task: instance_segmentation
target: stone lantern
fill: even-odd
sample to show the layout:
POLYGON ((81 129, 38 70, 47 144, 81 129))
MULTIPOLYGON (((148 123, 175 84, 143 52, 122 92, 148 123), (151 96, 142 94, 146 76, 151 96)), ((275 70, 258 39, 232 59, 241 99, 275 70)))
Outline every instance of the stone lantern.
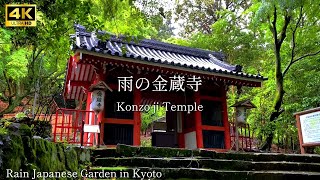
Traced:
POLYGON ((240 101, 231 106, 231 107, 235 107, 236 112, 235 115, 235 123, 234 121, 235 127, 235 139, 236 151, 239 151, 239 136, 238 127, 246 124, 246 120, 247 112, 246 114, 247 109, 256 108, 256 106, 249 100, 242 100, 244 101, 240 101))
POLYGON ((235 107, 236 111, 235 123, 240 126, 244 125, 245 124, 246 124, 247 109, 257 108, 256 107, 250 100, 242 100, 244 101, 240 101, 231 106, 231 107, 235 107))

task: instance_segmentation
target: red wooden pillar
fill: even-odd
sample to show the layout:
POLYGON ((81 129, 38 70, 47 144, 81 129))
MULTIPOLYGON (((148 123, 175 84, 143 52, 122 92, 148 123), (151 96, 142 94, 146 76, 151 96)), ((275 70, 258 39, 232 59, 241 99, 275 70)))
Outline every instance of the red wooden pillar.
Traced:
MULTIPOLYGON (((197 144, 197 148, 203 148, 203 141, 202 128, 201 111, 195 111, 195 118, 194 116, 195 120, 195 124, 196 136, 197 144)), ((200 92, 195 92, 194 95, 194 101, 197 103, 195 104, 200 104, 200 92)))
MULTIPOLYGON (((141 115, 140 111, 134 111, 134 115, 133 119, 134 123, 133 132, 133 145, 136 146, 140 146, 140 136, 141 120, 141 115)), ((141 101, 141 91, 138 89, 134 89, 134 105, 140 105, 141 101)))
MULTIPOLYGON (((87 111, 90 111, 90 105, 92 100, 91 96, 92 92, 87 92, 87 95, 86 108, 87 111)), ((90 113, 86 113, 85 120, 85 124, 89 124, 90 119, 92 119, 91 115, 90 113)), ((84 133, 83 136, 83 140, 85 146, 88 141, 88 133, 84 133)))
MULTIPOLYGON (((95 114, 91 113, 88 113, 87 117, 85 121, 85 124, 98 125, 100 121, 102 123, 103 115, 105 113, 101 112, 97 115, 97 124, 95 124, 95 114)), ((84 135, 84 143, 94 143, 94 136, 97 141, 98 137, 98 134, 95 133, 86 133, 84 135), (90 134, 90 138, 89 135, 89 134, 90 134)), ((87 95, 86 110, 88 111, 92 111, 91 106, 92 99, 91 94, 92 96, 92 92, 88 92, 87 95)), ((92 83, 93 84, 95 84, 102 80, 106 79, 104 78, 102 73, 98 73, 100 74, 95 74, 94 79, 92 83)), ((100 142, 97 143, 100 143, 102 138, 100 138, 100 142)))
MULTIPOLYGON (((99 138, 96 138, 101 141, 97 142, 100 144, 98 145, 103 144, 104 131, 103 127, 104 128, 103 120, 105 116, 106 103, 105 102, 107 94, 107 92, 105 92, 105 96, 103 100, 104 102, 104 107, 102 111, 98 114, 98 124, 96 125, 100 125, 100 134, 98 134, 99 138)), ((99 78, 100 76, 99 80, 101 80, 105 82, 106 82, 107 78, 107 74, 102 72, 100 72, 99 78)))
POLYGON ((223 113, 223 119, 224 133, 225 149, 230 149, 231 147, 230 130, 230 125, 228 119, 228 112, 227 103, 227 99, 226 94, 228 92, 223 89, 222 90, 222 95, 223 99, 222 97, 223 113))

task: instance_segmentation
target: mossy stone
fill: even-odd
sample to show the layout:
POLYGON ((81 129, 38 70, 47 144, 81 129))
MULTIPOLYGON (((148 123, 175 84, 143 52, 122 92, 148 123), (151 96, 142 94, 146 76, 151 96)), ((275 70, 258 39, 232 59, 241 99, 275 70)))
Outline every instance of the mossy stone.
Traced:
POLYGON ((35 166, 37 165, 32 163, 28 163, 24 166, 26 166, 26 171, 30 173, 31 174, 32 173, 34 169, 38 172, 41 171, 39 167, 35 166))
POLYGON ((66 166, 67 170, 71 171, 72 172, 77 172, 79 170, 78 167, 78 163, 77 154, 75 150, 70 147, 66 147, 65 150, 66 166))
POLYGON ((79 157, 79 162, 82 163, 86 164, 90 162, 91 158, 92 149, 88 148, 76 147, 72 148, 77 152, 77 156, 79 157))
POLYGON ((37 158, 36 151, 35 153, 35 148, 33 139, 31 139, 31 138, 27 136, 23 136, 22 139, 24 147, 24 153, 28 160, 28 163, 35 163, 37 158))
POLYGON ((64 147, 65 148, 63 144, 57 143, 59 144, 56 144, 58 158, 61 163, 63 167, 63 169, 67 168, 65 166, 66 162, 65 164, 66 160, 64 151, 64 147))
MULTIPOLYGON (((20 123, 7 123, 8 128, 0 128, 6 130, 6 133, 0 133, 0 172, 5 172, 2 170, 9 169, 19 172, 20 170, 24 171, 33 172, 33 168, 38 172, 60 172, 64 171, 79 172, 79 167, 85 167, 82 163, 86 162, 86 165, 90 163, 91 154, 91 150, 86 149, 82 149, 78 155, 74 147, 72 146, 68 147, 64 144, 50 142, 44 139, 32 138, 31 135, 31 129, 28 125, 20 123), (81 157, 81 161, 79 160, 79 156, 81 157)), ((0 179, 4 179, 3 174, 4 173, 0 173, 0 179)), ((9 121, 2 121, 2 125, 9 121)))
POLYGON ((125 145, 118 144, 120 145, 117 145, 116 153, 120 155, 121 156, 130 157, 137 156, 156 157, 187 157, 198 156, 200 155, 200 151, 198 150, 193 150, 183 149, 173 148, 153 147, 137 147, 125 145))
POLYGON ((24 124, 21 124, 20 129, 19 127, 19 132, 20 132, 22 136, 27 136, 31 137, 32 133, 31 134, 31 129, 28 125, 24 124))
POLYGON ((129 145, 118 144, 116 150, 117 153, 122 155, 123 156, 128 157, 135 156, 140 149, 139 147, 127 146, 129 145))
POLYGON ((4 165, 4 169, 11 169, 14 171, 18 171, 23 167, 21 166, 25 163, 26 159, 24 152, 24 148, 21 136, 14 134, 10 134, 10 141, 8 142, 6 142, 4 149, 3 147, 3 152, 4 156, 3 159, 4 165))

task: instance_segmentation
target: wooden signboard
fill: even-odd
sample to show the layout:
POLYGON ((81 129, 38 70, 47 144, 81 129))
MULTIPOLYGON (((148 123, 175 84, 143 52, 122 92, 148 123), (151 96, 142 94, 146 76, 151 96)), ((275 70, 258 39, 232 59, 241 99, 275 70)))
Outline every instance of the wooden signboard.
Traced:
POLYGON ((318 146, 320 146, 320 107, 312 109, 311 109, 293 114, 296 118, 300 144, 301 154, 305 154, 305 147, 318 146))

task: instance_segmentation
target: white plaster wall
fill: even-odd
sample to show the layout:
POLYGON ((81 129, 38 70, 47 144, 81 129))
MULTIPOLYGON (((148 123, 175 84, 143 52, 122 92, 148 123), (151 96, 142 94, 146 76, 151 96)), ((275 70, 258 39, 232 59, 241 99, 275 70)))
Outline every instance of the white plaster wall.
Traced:
POLYGON ((194 131, 184 134, 185 142, 185 148, 188 149, 195 149, 197 148, 196 133, 197 132, 194 131))

